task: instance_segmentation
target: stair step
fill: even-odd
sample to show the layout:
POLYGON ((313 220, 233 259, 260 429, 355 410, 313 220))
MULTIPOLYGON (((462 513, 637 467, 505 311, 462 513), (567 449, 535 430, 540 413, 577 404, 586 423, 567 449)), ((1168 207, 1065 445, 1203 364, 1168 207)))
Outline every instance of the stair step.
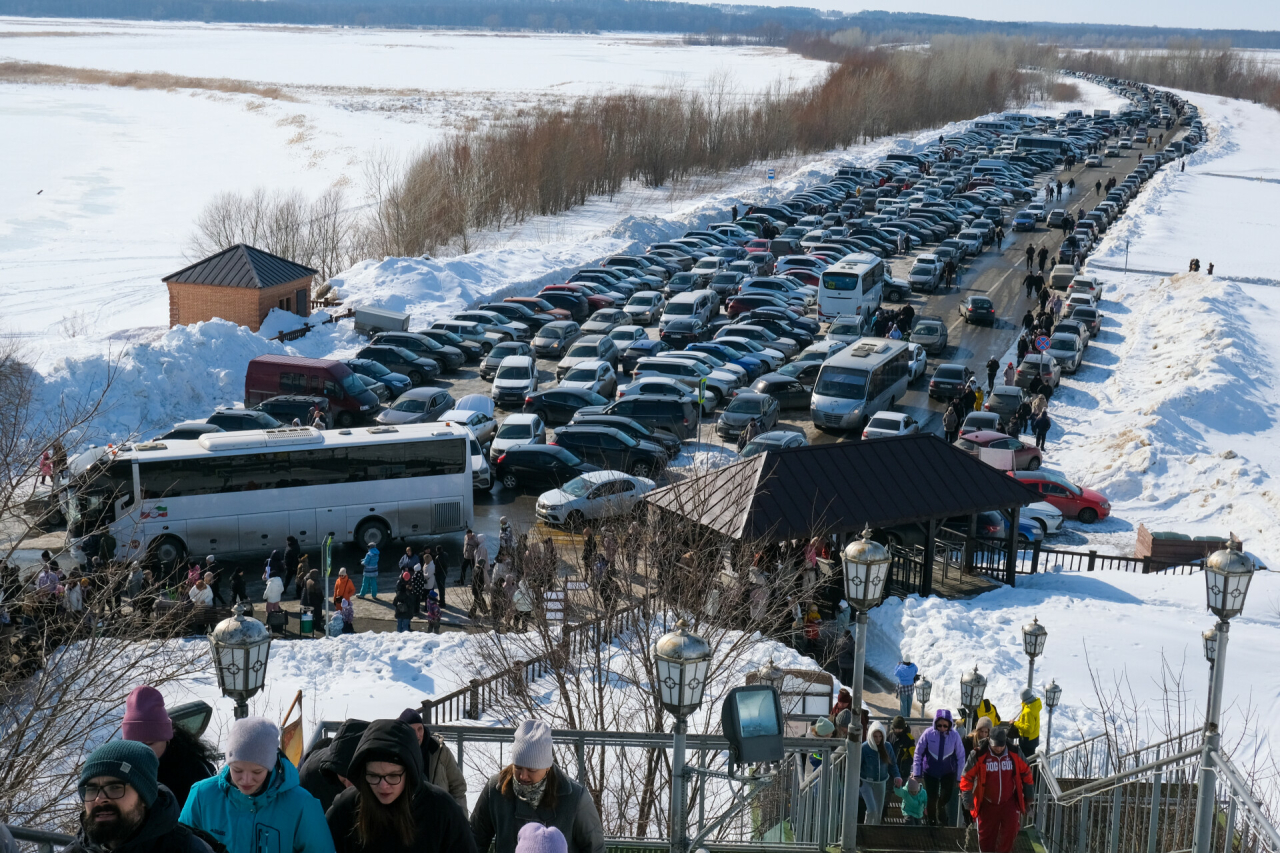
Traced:
MULTIPOLYGON (((979 852, 976 828, 964 829, 950 827, 880 826, 860 825, 858 831, 858 853, 958 853, 962 851, 979 852)), ((1038 848, 1033 837, 1034 830, 1026 829, 1019 834, 1013 849, 1015 853, 1037 853, 1038 848)))

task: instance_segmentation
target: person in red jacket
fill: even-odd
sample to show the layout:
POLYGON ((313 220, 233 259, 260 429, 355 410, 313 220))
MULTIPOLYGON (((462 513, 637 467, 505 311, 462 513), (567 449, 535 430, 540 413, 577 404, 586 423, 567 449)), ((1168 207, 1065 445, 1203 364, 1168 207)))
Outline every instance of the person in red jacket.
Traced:
POLYGON ((980 850, 992 853, 1011 853, 1020 827, 1021 815, 1025 813, 1032 796, 1033 777, 1027 764, 1018 754, 1008 748, 1006 728, 1001 727, 996 729, 988 740, 971 753, 959 785, 962 805, 970 812, 977 824, 980 850))

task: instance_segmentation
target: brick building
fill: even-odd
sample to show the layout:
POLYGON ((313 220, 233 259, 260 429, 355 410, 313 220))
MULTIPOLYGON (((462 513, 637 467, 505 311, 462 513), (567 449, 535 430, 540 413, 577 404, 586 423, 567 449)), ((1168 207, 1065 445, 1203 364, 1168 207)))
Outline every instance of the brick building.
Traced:
POLYGON ((272 308, 280 308, 303 317, 309 316, 311 287, 316 270, 244 244, 238 244, 162 278, 169 288, 170 326, 185 325, 218 317, 257 331, 272 308))

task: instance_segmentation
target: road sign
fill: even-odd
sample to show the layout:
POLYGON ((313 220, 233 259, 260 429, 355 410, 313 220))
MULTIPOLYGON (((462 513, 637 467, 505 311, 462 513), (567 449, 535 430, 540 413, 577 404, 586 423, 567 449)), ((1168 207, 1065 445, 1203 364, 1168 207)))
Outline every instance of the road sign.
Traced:
POLYGON ((1049 349, 1051 342, 1049 336, 1041 335, 1036 337, 1034 344, 1035 348, 1040 352, 1044 352, 1049 349))
POLYGON ((707 381, 706 377, 701 377, 699 384, 699 388, 698 401, 700 406, 705 403, 705 397, 707 381))
POLYGON ((767 170, 767 179, 771 181, 775 179, 775 171, 772 167, 767 170))

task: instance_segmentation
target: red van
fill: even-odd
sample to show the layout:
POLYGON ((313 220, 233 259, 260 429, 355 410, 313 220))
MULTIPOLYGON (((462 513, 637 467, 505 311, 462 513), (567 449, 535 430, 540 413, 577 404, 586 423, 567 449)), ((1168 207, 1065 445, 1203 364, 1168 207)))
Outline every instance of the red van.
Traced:
POLYGON ((292 356, 267 355, 254 358, 248 365, 245 383, 245 405, 249 408, 277 395, 299 395, 322 396, 329 400, 331 413, 336 427, 348 427, 356 423, 371 422, 381 408, 376 396, 348 366, 340 361, 329 359, 315 359, 292 356))

